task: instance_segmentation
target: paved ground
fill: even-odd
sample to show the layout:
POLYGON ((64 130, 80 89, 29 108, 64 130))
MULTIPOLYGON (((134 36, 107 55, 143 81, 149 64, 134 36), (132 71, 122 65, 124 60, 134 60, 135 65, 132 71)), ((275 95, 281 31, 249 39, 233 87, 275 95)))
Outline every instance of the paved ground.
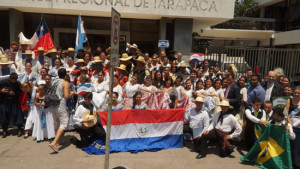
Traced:
MULTIPOLYGON (((71 135, 76 134, 71 132, 65 134, 63 148, 58 154, 53 154, 51 150, 48 146, 49 142, 44 142, 38 143, 30 137, 27 139, 19 138, 15 136, 9 136, 4 139, 0 138, 0 169, 77 169, 99 169, 104 168, 104 156, 89 155, 75 147, 74 145, 70 144, 70 139, 71 135)), ((164 150, 157 152, 144 152, 136 154, 126 153, 115 153, 110 156, 110 168, 111 168, 121 165, 125 166, 131 169, 197 169, 201 168, 210 169, 228 169, 241 168, 245 169, 250 168, 256 168, 252 166, 241 164, 239 159, 244 151, 239 152, 235 151, 232 158, 221 158, 214 154, 212 148, 205 159, 195 160, 196 153, 191 151, 187 146, 183 148, 164 150)))

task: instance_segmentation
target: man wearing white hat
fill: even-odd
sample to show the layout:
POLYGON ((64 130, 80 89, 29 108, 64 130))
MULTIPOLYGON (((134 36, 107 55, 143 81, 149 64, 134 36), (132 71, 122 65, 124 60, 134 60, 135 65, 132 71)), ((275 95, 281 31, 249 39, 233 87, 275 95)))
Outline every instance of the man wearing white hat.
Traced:
POLYGON ((44 55, 48 56, 47 61, 48 61, 50 66, 49 65, 49 69, 53 69, 51 68, 55 67, 55 62, 56 58, 60 58, 57 56, 57 49, 55 48, 51 49, 44 55))
POLYGON ((34 53, 30 50, 25 50, 25 51, 24 55, 25 53, 26 58, 21 60, 22 61, 19 61, 17 69, 19 73, 20 72, 21 73, 25 71, 25 66, 27 62, 31 63, 32 67, 32 72, 40 73, 39 72, 39 71, 42 67, 42 66, 38 60, 34 58, 32 58, 32 53, 34 53))
MULTIPOLYGON (((201 108, 203 108, 204 99, 201 97, 197 97, 195 101, 196 107, 193 108, 188 111, 190 112, 185 113, 184 121, 188 124, 186 125, 184 125, 184 132, 192 132, 194 141, 194 146, 197 152, 199 152, 200 147, 200 139, 203 131, 207 130, 209 126, 210 119, 207 111, 201 108)), ((201 154, 199 153, 199 154, 196 158, 201 154)))
POLYGON ((210 125, 207 130, 203 131, 203 133, 200 140, 201 140, 200 147, 200 155, 196 157, 198 158, 198 159, 206 157, 208 144, 206 143, 209 141, 213 141, 213 140, 217 141, 217 143, 219 147, 219 152, 221 157, 225 157, 230 155, 233 151, 233 147, 230 144, 229 140, 233 138, 237 137, 241 134, 242 130, 242 128, 240 124, 234 116, 233 116, 229 110, 233 108, 234 107, 230 106, 228 101, 224 100, 217 106, 221 106, 222 111, 214 116, 212 121, 210 125), (235 130, 232 132, 233 128, 235 130))
POLYGON ((15 62, 11 61, 7 61, 9 60, 7 55, 5 54, 0 54, 0 76, 10 75, 10 73, 16 72, 16 69, 13 63, 15 62))
POLYGON ((36 50, 38 54, 38 57, 36 58, 41 65, 44 65, 44 62, 49 62, 50 64, 50 59, 49 58, 44 56, 45 51, 43 47, 38 47, 38 49, 36 50))
MULTIPOLYGON (((30 49, 29 47, 30 43, 26 41, 20 41, 20 46, 21 46, 18 52, 15 57, 15 63, 18 63, 22 61, 22 59, 25 59, 26 57, 25 52, 30 49)), ((33 51, 32 52, 32 59, 36 58, 35 57, 35 55, 33 51)))

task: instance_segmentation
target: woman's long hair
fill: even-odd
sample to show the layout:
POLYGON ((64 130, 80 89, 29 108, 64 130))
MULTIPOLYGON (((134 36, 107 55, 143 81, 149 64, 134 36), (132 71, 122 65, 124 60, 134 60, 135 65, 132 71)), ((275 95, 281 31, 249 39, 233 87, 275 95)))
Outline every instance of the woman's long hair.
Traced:
POLYGON ((132 109, 135 109, 136 103, 136 97, 137 95, 141 95, 142 97, 142 93, 139 91, 138 91, 134 94, 133 98, 133 102, 132 109))

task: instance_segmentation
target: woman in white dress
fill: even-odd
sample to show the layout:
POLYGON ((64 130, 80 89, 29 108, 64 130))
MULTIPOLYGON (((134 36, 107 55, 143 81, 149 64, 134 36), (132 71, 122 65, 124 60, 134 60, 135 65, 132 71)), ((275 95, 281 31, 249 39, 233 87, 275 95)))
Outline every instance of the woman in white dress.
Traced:
POLYGON ((105 81, 104 78, 104 74, 105 74, 103 70, 101 70, 98 74, 98 76, 94 83, 93 82, 93 86, 95 90, 95 92, 93 92, 93 98, 92 103, 96 108, 97 111, 100 111, 105 105, 107 100, 108 88, 107 88, 109 85, 108 81, 105 81))
POLYGON ((74 63, 74 58, 70 56, 69 58, 68 56, 68 64, 66 64, 66 70, 68 75, 69 73, 70 79, 70 81, 73 82, 76 77, 76 76, 71 73, 75 70, 76 66, 74 63))
POLYGON ((205 91, 204 88, 204 84, 202 80, 201 79, 197 81, 196 84, 196 90, 194 91, 193 92, 194 97, 198 97, 199 96, 204 98, 205 96, 204 95, 205 91))
POLYGON ((186 80, 186 81, 184 90, 183 90, 186 95, 191 99, 193 100, 194 99, 192 85, 192 81, 189 79, 186 80))
MULTIPOLYGON (((119 95, 117 101, 118 103, 122 103, 123 99, 123 90, 121 86, 119 85, 118 76, 114 76, 113 87, 113 92, 117 92, 119 95)), ((107 87, 107 91, 109 91, 108 89, 107 87)))
POLYGON ((179 75, 179 76, 176 77, 175 82, 175 87, 177 91, 178 95, 178 100, 183 98, 183 97, 187 98, 188 97, 184 91, 184 89, 182 85, 183 77, 179 75))
POLYGON ((47 68, 42 68, 40 69, 40 73, 39 77, 38 77, 35 85, 38 86, 41 84, 46 84, 45 78, 48 73, 48 72, 47 68))
POLYGON ((224 96, 224 90, 222 88, 221 83, 222 85, 222 80, 221 79, 217 79, 215 82, 214 87, 215 85, 215 91, 217 92, 215 92, 217 96, 218 96, 220 100, 223 100, 224 96))
POLYGON ((163 91, 159 89, 158 89, 154 86, 152 84, 152 79, 150 75, 148 75, 145 80, 145 84, 142 85, 141 87, 142 87, 140 92, 141 92, 143 96, 148 94, 151 93, 157 93, 155 92, 159 93, 162 93, 163 91))
POLYGON ((131 81, 126 82, 123 87, 123 95, 125 96, 123 101, 123 105, 125 109, 130 109, 132 106, 133 101, 132 99, 134 95, 137 91, 143 90, 143 89, 142 85, 138 84, 137 81, 137 74, 134 74, 131 79, 131 81))
POLYGON ((34 101, 35 100, 37 87, 32 84, 33 83, 23 82, 21 86, 22 91, 26 93, 29 97, 30 96, 28 99, 29 104, 28 102, 29 107, 28 114, 25 125, 25 132, 24 137, 25 139, 28 138, 30 130, 32 130, 34 122, 35 116, 35 112, 33 111, 34 101))
POLYGON ((241 76, 238 81, 238 85, 240 89, 240 93, 242 96, 242 100, 240 102, 240 111, 236 116, 238 120, 241 124, 243 124, 243 120, 245 111, 245 107, 244 104, 247 103, 247 91, 246 84, 247 80, 246 76, 241 76))
POLYGON ((54 67, 50 70, 48 74, 55 78, 55 79, 58 78, 58 70, 61 68, 63 68, 61 60, 58 58, 56 58, 55 61, 55 67, 54 67))
POLYGON ((102 92, 106 89, 109 84, 107 80, 106 82, 104 79, 104 74, 105 74, 103 70, 102 70, 98 73, 98 77, 93 84, 94 87, 97 93, 101 93, 102 92))
POLYGON ((24 75, 20 77, 22 78, 20 78, 17 80, 21 83, 32 81, 30 82, 33 82, 35 85, 36 81, 37 77, 38 77, 38 73, 36 72, 32 72, 32 64, 29 62, 28 61, 25 65, 25 70, 22 74, 24 75))
POLYGON ((33 111, 37 112, 36 113, 33 130, 32 136, 35 137, 37 142, 43 141, 45 139, 51 139, 55 137, 54 121, 53 118, 50 108, 45 108, 44 100, 47 89, 46 85, 43 84, 38 86, 38 93, 36 94, 36 98, 34 102, 33 111))

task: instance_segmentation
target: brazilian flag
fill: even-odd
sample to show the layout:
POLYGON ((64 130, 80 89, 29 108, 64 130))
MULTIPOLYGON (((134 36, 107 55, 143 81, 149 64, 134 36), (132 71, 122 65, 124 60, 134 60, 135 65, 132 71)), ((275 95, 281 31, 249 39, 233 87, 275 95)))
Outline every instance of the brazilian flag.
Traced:
POLYGON ((243 162, 248 161, 256 166, 260 168, 267 169, 293 169, 290 147, 289 135, 284 126, 279 126, 271 124, 268 124, 268 128, 261 124, 255 124, 255 134, 258 140, 246 155, 241 157, 240 160, 243 162))

